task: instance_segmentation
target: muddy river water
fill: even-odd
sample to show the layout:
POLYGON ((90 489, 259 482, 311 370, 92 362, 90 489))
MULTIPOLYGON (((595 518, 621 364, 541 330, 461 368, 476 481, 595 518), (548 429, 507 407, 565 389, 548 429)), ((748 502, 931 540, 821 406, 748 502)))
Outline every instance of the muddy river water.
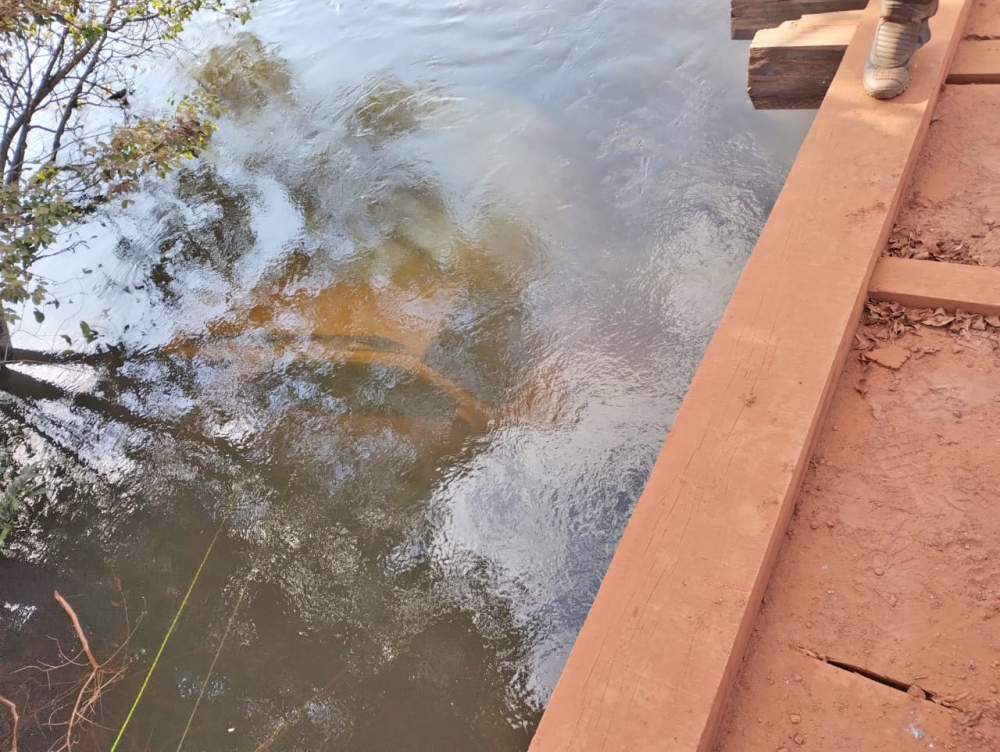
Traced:
POLYGON ((77 750, 109 750, 206 552, 203 567, 119 745, 118 750, 524 750, 703 350, 808 126, 808 117, 753 113, 744 95, 745 45, 729 41, 726 1, 470 0, 264 0, 246 28, 204 26, 191 36, 197 55, 183 64, 155 64, 147 73, 150 91, 199 83, 215 90, 227 107, 210 154, 142 192, 135 205, 82 228, 87 245, 42 267, 64 304, 41 325, 23 325, 15 344, 41 350, 78 337, 81 318, 125 353, 95 366, 18 365, 22 380, 0 407, 7 470, 31 463, 43 467, 50 493, 22 513, 0 571, 0 691, 22 707, 22 748, 42 750, 58 738, 66 703, 52 683, 77 681, 81 668, 67 665, 50 674, 22 666, 58 665, 78 650, 66 616, 51 597, 56 588, 75 606, 96 655, 125 670, 103 696, 97 724, 80 729, 77 750))

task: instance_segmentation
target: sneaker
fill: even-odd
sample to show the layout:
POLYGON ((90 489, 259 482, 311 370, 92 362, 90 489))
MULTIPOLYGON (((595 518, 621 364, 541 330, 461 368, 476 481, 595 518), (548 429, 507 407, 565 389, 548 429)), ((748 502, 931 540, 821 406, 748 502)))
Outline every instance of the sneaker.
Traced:
POLYGON ((916 3, 903 0, 883 0, 881 16, 871 51, 865 65, 863 79, 866 92, 875 99, 890 99, 900 95, 908 88, 910 81, 910 61, 914 53, 930 40, 931 34, 928 20, 938 10, 938 0, 916 3))

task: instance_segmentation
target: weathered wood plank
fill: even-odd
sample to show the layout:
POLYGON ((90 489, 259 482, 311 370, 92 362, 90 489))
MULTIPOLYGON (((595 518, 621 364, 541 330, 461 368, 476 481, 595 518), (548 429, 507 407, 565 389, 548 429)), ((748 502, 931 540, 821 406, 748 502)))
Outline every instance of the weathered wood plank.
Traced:
POLYGON ((853 37, 863 11, 844 11, 832 13, 804 16, 800 19, 784 22, 777 28, 760 30, 755 36, 749 51, 747 90, 755 109, 815 109, 819 107, 840 65, 848 45, 853 37))
POLYGON ((914 80, 907 93, 887 104, 867 97, 861 85, 862 68, 877 21, 877 1, 867 10, 710 344, 624 534, 533 740, 532 752, 590 752, 598 750, 661 750, 706 752, 711 749, 823 419, 848 352, 867 295, 869 279, 890 232, 972 0, 941 0, 930 43, 914 57, 914 80))
POLYGON ((987 39, 1000 39, 1000 4, 992 0, 981 0, 974 5, 970 15, 969 21, 966 27, 966 38, 982 40, 987 39))
POLYGON ((731 0, 731 35, 733 39, 752 39, 758 30, 780 26, 783 22, 800 18, 805 15, 864 9, 867 4, 866 0, 731 0))
POLYGON ((899 258, 884 258, 879 261, 869 287, 870 296, 877 301, 892 301, 916 308, 944 308, 948 310, 961 309, 970 312, 988 315, 1000 315, 1000 268, 899 258))

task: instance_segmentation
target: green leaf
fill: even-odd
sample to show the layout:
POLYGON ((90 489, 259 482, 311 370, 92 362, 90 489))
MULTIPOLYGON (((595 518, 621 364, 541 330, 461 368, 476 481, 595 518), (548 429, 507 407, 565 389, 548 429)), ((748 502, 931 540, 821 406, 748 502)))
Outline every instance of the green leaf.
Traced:
POLYGON ((35 320, 40 323, 44 322, 45 316, 43 312, 37 309, 36 308, 33 312, 35 320))
POLYGON ((68 335, 64 334, 60 336, 66 341, 67 345, 72 346, 72 340, 68 335))
POLYGON ((87 322, 81 320, 80 325, 81 331, 86 342, 89 343, 95 339, 97 335, 87 322))

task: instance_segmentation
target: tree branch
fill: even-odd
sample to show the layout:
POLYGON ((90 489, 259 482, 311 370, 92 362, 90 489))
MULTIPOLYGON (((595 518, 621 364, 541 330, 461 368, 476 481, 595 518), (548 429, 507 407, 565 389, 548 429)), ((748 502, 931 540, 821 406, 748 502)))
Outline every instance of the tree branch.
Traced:
MULTIPOLYGON (((23 110, 0 142, 0 155, 8 155, 15 133, 21 132, 19 145, 14 159, 7 158, 8 171, 4 179, 4 185, 14 184, 21 179, 24 146, 32 118, 59 84, 93 51, 98 42, 107 37, 107 28, 117 7, 117 2, 111 1, 101 25, 104 31, 100 38, 88 42, 78 49, 70 59, 53 72, 49 69, 34 95, 30 97, 23 110), (19 153, 22 159, 16 158, 19 153)), ((26 44, 26 55, 30 62, 31 56, 26 44)), ((32 76, 29 69, 29 81, 32 76)))
POLYGON ((100 671, 100 664, 97 662, 90 649, 88 641, 84 633, 78 617, 74 610, 61 594, 56 590, 54 594, 55 599, 66 612, 71 620, 83 650, 89 661, 91 666, 95 672, 100 671))
POLYGON ((11 747, 11 752, 17 752, 18 747, 19 717, 16 704, 1 695, 0 696, 0 703, 8 708, 12 714, 13 720, 11 747))
POLYGON ((50 154, 47 161, 55 162, 58 156, 62 139, 69 121, 78 104, 78 99, 81 95, 85 84, 95 68, 104 44, 105 37, 100 42, 84 72, 79 78, 78 82, 65 105, 59 124, 56 130, 50 154))

